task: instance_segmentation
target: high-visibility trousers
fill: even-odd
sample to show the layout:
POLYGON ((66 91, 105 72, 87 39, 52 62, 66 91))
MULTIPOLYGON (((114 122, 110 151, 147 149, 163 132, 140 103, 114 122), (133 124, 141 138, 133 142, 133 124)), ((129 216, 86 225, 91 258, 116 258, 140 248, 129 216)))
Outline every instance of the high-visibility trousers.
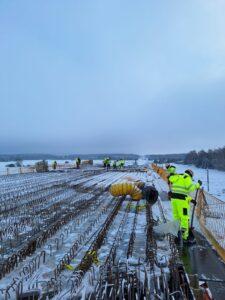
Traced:
POLYGON ((171 199, 171 203, 173 219, 180 222, 180 227, 182 231, 182 235, 183 239, 187 239, 189 235, 189 221, 190 205, 188 200, 175 199, 171 199))

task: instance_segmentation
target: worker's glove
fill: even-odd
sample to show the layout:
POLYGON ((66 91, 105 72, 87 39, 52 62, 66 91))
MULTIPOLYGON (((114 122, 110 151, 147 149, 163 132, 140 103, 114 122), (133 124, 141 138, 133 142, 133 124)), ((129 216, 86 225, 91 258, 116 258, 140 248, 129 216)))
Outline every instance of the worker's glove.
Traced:
POLYGON ((192 199, 191 202, 195 207, 197 205, 197 201, 192 199))
POLYGON ((202 181, 200 180, 198 180, 199 185, 202 186, 202 181))

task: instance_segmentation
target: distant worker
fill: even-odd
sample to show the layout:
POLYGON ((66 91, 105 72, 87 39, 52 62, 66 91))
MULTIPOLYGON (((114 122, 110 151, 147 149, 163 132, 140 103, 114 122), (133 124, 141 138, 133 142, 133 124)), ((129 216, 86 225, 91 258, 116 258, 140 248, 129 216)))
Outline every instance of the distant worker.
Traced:
POLYGON ((115 159, 112 166, 114 168, 112 169, 117 169, 117 161, 115 159))
POLYGON ((176 174, 176 167, 174 165, 166 164, 166 169, 169 174, 169 175, 173 175, 176 174))
POLYGON ((108 171, 110 169, 111 159, 108 157, 107 157, 103 160, 103 164, 104 168, 106 168, 108 171))
POLYGON ((107 171, 110 169, 111 165, 111 161, 110 157, 108 157, 106 163, 106 167, 107 171))
POLYGON ((53 171, 54 170, 56 170, 57 166, 57 161, 54 161, 52 164, 53 171))
POLYGON ((103 163, 103 167, 106 168, 106 158, 104 158, 103 163))
POLYGON ((125 164, 125 160, 121 159, 118 161, 118 164, 119 168, 123 169, 121 168, 123 168, 125 164))
POLYGON ((79 156, 76 160, 76 166, 78 170, 80 168, 81 160, 79 156))
POLYGON ((103 164, 104 168, 108 167, 107 166, 108 160, 107 156, 105 159, 104 157, 103 164))
POLYGON ((170 190, 169 195, 171 202, 172 213, 174 221, 179 221, 182 234, 182 237, 185 242, 188 242, 189 234, 189 222, 190 204, 191 201, 195 206, 197 202, 191 198, 190 193, 195 191, 195 190, 199 189, 202 183, 199 179, 197 184, 193 182, 193 178, 194 174, 193 171, 188 169, 184 174, 177 174, 169 176, 168 181, 169 181, 171 192, 170 190))
POLYGON ((125 167, 125 160, 123 158, 122 163, 122 168, 125 167))

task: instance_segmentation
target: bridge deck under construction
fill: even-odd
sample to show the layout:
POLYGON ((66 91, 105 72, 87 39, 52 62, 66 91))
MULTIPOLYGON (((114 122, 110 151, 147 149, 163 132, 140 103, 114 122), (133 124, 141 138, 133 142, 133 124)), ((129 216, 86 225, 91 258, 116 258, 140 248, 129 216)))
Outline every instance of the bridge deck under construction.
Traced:
POLYGON ((207 279, 215 299, 223 299, 219 296, 224 294, 225 267, 207 243, 202 246, 198 245, 194 248, 190 248, 186 253, 180 253, 175 245, 173 236, 168 235, 158 240, 153 233, 153 226, 170 218, 170 210, 169 203, 166 198, 166 184, 150 169, 147 173, 142 169, 126 169, 122 171, 106 171, 100 168, 93 168, 82 170, 69 170, 57 172, 22 174, 0 177, 0 212, 1 216, 0 247, 0 299, 159 299, 194 299, 194 295, 186 273, 197 273, 201 279, 207 279), (138 202, 132 201, 129 197, 113 198, 108 191, 111 184, 123 180, 128 177, 141 180, 156 187, 160 193, 160 198, 153 207, 143 200, 138 202))

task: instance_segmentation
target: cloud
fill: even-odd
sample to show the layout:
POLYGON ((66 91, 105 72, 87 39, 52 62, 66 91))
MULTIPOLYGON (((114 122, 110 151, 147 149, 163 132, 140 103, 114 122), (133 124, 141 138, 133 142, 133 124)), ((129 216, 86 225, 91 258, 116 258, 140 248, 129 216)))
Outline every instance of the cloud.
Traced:
POLYGON ((137 5, 128 0, 122 2, 118 0, 111 2, 99 1, 68 1, 64 4, 59 0, 34 2, 27 1, 15 2, 2 1, 0 5, 0 31, 1 35, 0 54, 0 86, 1 112, 0 125, 2 129, 0 135, 1 140, 0 151, 27 152, 70 152, 77 148, 79 152, 131 152, 148 153, 183 152, 193 148, 215 147, 223 143, 224 111, 225 48, 225 18, 224 1, 199 0, 183 1, 143 1, 137 5))

